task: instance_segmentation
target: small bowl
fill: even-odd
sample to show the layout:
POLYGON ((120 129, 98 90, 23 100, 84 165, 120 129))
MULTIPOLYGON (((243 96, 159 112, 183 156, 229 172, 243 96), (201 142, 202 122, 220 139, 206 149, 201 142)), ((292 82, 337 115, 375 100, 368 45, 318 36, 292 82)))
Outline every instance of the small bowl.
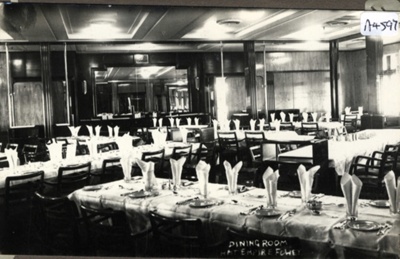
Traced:
POLYGON ((308 209, 314 211, 318 211, 322 209, 322 202, 317 200, 308 200, 306 204, 308 209))

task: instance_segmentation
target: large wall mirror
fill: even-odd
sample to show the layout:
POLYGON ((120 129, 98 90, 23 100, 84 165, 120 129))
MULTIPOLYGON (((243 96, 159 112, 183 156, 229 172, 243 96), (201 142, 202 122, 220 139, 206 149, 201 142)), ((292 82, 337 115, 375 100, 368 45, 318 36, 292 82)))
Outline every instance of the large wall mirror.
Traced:
POLYGON ((115 115, 126 115, 138 112, 190 112, 190 106, 189 91, 187 83, 187 69, 177 69, 173 66, 146 66, 144 67, 109 67, 103 70, 94 70, 93 75, 95 84, 94 99, 94 110, 96 115, 104 113, 111 113, 115 115))

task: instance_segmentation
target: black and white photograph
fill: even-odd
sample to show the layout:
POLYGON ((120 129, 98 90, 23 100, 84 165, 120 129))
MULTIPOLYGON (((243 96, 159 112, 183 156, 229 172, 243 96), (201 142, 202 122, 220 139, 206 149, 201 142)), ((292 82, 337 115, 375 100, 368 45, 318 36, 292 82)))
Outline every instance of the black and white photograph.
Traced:
POLYGON ((400 258, 400 252, 400 2, 392 0, 344 1, 245 1, 141 0, 91 1, 58 0, 54 1, 23 0, 19 1, 0 1, 0 258, 163 258, 400 258))

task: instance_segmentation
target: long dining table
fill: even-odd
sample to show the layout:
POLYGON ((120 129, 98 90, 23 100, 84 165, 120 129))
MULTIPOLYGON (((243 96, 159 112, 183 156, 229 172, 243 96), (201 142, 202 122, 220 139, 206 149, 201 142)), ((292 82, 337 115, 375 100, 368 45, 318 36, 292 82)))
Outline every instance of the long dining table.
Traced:
MULTIPOLYGON (((195 206, 196 203, 186 202, 191 199, 202 199, 196 182, 186 182, 176 191, 171 190, 168 179, 158 179, 158 189, 143 196, 134 194, 143 192, 144 184, 141 178, 135 178, 130 181, 117 181, 97 186, 98 188, 85 188, 77 190, 69 195, 70 199, 76 202, 77 206, 82 204, 96 208, 109 208, 124 211, 128 218, 133 232, 138 232, 151 228, 148 213, 154 210, 163 215, 174 218, 197 218, 201 219, 208 238, 222 239, 226 237, 226 229, 229 228, 248 233, 266 234, 283 237, 298 237, 302 243, 303 253, 312 251, 315 255, 323 254, 332 249, 340 253, 347 249, 356 249, 365 251, 395 255, 400 254, 400 216, 391 216, 388 208, 373 207, 371 201, 365 200, 359 200, 358 219, 371 221, 376 223, 377 228, 370 231, 363 231, 346 225, 346 202, 343 197, 316 195, 316 199, 320 200, 324 206, 317 216, 305 207, 295 192, 288 192, 278 191, 277 197, 277 213, 271 216, 260 213, 255 208, 266 206, 267 196, 266 190, 252 187, 245 188, 243 192, 233 195, 228 194, 226 185, 216 184, 209 184, 210 195, 208 199, 212 201, 210 206, 195 206)), ((235 248, 221 248, 221 255, 226 255, 227 250, 235 248)))

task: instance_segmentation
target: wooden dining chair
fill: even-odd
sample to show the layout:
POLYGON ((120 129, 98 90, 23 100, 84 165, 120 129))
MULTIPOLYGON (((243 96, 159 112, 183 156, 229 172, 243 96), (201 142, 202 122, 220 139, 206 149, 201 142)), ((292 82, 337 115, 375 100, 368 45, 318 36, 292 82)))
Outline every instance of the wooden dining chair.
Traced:
POLYGON ((231 164, 235 164, 238 162, 245 156, 246 152, 246 148, 239 145, 236 132, 232 131, 233 132, 218 132, 219 152, 220 159, 221 161, 225 161, 225 160, 231 163, 231 164))
MULTIPOLYGON (((154 162, 155 164, 155 173, 156 177, 168 178, 168 174, 164 172, 164 163, 165 149, 159 149, 161 150, 143 152, 142 155, 141 159, 145 162, 154 162)), ((140 169, 136 164, 133 167, 135 171, 140 170, 140 169)))
POLYGON ((301 134, 304 135, 315 135, 317 134, 319 130, 319 126, 317 122, 302 122, 301 125, 301 134))
POLYGON ((74 190, 82 188, 90 183, 91 162, 82 164, 65 166, 59 167, 57 178, 47 179, 44 181, 45 185, 49 186, 51 190, 48 190, 52 193, 59 196, 67 195, 74 191, 74 190))
POLYGON ((91 170, 90 175, 90 183, 93 184, 100 184, 118 180, 123 178, 123 173, 122 168, 120 164, 120 158, 111 158, 109 159, 105 159, 103 160, 101 170, 91 170))
POLYGON ((24 144, 22 150, 22 154, 24 159, 23 163, 26 163, 33 162, 37 161, 38 151, 38 145, 28 144, 24 144))
POLYGON ((370 199, 374 199, 387 198, 387 194, 384 187, 384 178, 387 173, 392 170, 396 169, 398 153, 399 153, 399 145, 386 145, 384 152, 376 151, 370 156, 357 156, 351 165, 349 174, 354 174, 362 181, 363 185, 362 191, 359 197, 370 199))
POLYGON ((356 114, 345 114, 344 117, 343 121, 343 125, 348 133, 353 133, 358 131, 358 119, 356 114))
MULTIPOLYGON (((200 257, 209 257, 212 252, 212 249, 218 246, 217 242, 214 244, 209 241, 205 234, 203 225, 201 220, 197 218, 176 218, 164 216, 155 211, 150 211, 149 215, 154 242, 154 247, 153 251, 162 251, 162 256, 171 257, 183 257, 187 258, 200 257)), ((215 253, 213 257, 217 257, 215 253)), ((158 254, 153 255, 157 256, 158 254)))
POLYGON ((246 131, 245 133, 245 137, 246 145, 249 151, 249 166, 254 167, 258 167, 262 161, 262 143, 265 142, 265 137, 264 132, 258 131, 246 131))

